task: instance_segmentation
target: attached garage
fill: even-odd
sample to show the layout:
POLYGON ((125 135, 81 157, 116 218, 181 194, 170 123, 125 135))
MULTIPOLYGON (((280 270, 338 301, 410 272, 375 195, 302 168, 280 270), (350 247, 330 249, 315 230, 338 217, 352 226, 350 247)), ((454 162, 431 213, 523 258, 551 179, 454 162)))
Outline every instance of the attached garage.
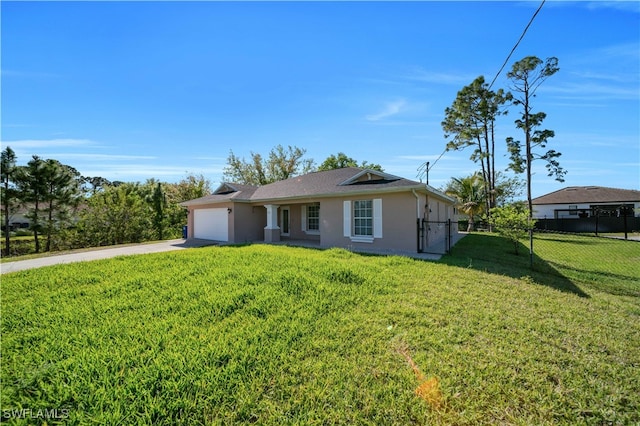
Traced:
POLYGON ((210 208, 206 209, 194 209, 194 238, 201 239, 221 241, 228 241, 228 216, 229 216, 227 208, 210 208))

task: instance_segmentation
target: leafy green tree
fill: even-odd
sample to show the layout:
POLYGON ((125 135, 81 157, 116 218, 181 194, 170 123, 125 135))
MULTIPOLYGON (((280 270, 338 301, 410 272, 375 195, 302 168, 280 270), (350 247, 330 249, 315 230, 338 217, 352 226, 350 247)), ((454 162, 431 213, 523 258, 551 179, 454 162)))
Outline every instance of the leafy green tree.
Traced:
POLYGON ((6 147, 1 153, 0 168, 2 184, 1 192, 4 226, 5 248, 5 253, 8 257, 10 253, 10 222, 11 212, 17 199, 17 192, 14 186, 14 180, 16 172, 16 161, 17 159, 15 153, 10 147, 6 147))
POLYGON ((223 179, 242 184, 257 185, 263 185, 282 180, 312 171, 314 162, 310 159, 302 159, 307 150, 296 147, 289 146, 286 150, 282 145, 278 145, 269 152, 267 159, 265 159, 258 153, 251 152, 251 161, 247 162, 244 158, 239 158, 231 151, 227 161, 227 165, 224 170, 223 175, 223 179))
POLYGON ((202 175, 190 174, 175 184, 168 184, 166 190, 167 190, 167 194, 173 202, 178 203, 210 195, 212 192, 211 182, 202 175))
POLYGON ((140 242, 151 239, 153 232, 153 227, 149 204, 145 199, 139 184, 129 183, 122 183, 117 186, 109 186, 87 199, 85 208, 81 210, 78 228, 84 246, 98 246, 140 242))
POLYGON ((485 208, 485 201, 486 197, 485 186, 481 174, 477 173, 470 176, 462 178, 452 178, 445 188, 444 192, 448 195, 454 197, 458 202, 458 209, 469 216, 469 221, 467 231, 472 231, 475 227, 475 217, 481 214, 485 208))
POLYGON ((542 154, 534 153, 535 148, 546 148, 549 139, 556 134, 551 130, 542 130, 538 129, 546 117, 544 112, 533 113, 532 100, 539 86, 549 77, 559 71, 558 59, 554 57, 548 58, 544 61, 534 56, 529 56, 513 64, 511 71, 507 73, 507 77, 511 80, 513 93, 512 104, 522 108, 521 116, 515 121, 516 127, 524 132, 525 139, 524 144, 510 136, 506 139, 511 161, 509 167, 517 173, 526 172, 527 200, 530 219, 533 215, 532 198, 531 192, 532 182, 531 163, 538 158, 545 161, 549 176, 556 176, 556 180, 563 182, 566 171, 559 165, 558 158, 562 154, 551 149, 542 154))
POLYGON ((102 190, 107 186, 113 185, 110 181, 104 178, 100 177, 83 177, 83 188, 85 192, 89 195, 94 195, 98 192, 102 190))
POLYGON ((357 167, 374 170, 382 172, 385 170, 378 164, 370 163, 363 161, 362 164, 358 164, 358 162, 352 158, 341 152, 336 155, 331 155, 325 159, 323 163, 318 167, 318 171, 323 171, 351 167, 357 167))
POLYGON ((163 183, 163 188, 166 196, 165 219, 166 224, 165 228, 166 236, 170 238, 181 236, 182 226, 186 224, 187 218, 187 213, 186 209, 179 205, 179 203, 190 200, 203 197, 212 193, 211 182, 202 175, 198 175, 190 174, 177 183, 163 183))
POLYGON ((525 184, 519 177, 515 176, 510 177, 501 172, 496 172, 495 191, 495 201, 496 207, 502 206, 508 203, 514 202, 514 200, 520 197, 523 193, 525 184))
POLYGON ((507 113, 503 106, 512 96, 502 90, 492 91, 485 82, 484 77, 480 76, 469 85, 459 91, 456 98, 451 106, 445 109, 445 118, 442 125, 446 138, 453 137, 447 144, 447 150, 460 150, 470 147, 474 147, 470 159, 475 162, 480 163, 482 180, 484 186, 486 210, 490 215, 490 209, 496 205, 496 188, 497 174, 495 166, 495 124, 498 117, 507 113))
POLYGON ((534 222, 530 220, 528 212, 522 203, 515 203, 499 207, 494 208, 492 212, 491 218, 495 231, 500 235, 511 241, 514 245, 515 254, 519 255, 519 244, 521 239, 525 238, 529 229, 534 226, 534 222))

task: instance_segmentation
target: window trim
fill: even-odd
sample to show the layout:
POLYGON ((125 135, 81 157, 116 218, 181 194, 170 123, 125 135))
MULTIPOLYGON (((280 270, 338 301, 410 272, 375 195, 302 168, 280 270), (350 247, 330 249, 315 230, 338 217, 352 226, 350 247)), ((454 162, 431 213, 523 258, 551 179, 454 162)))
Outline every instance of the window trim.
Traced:
POLYGON ((370 199, 347 200, 343 201, 343 236, 349 238, 352 242, 363 243, 373 243, 377 239, 383 238, 382 198, 374 198, 370 199), (362 235, 355 235, 355 230, 354 226, 355 222, 355 214, 354 210, 355 205, 355 201, 372 201, 372 236, 362 235))
POLYGON ((306 233, 310 235, 320 235, 320 203, 314 203, 308 204, 303 206, 302 211, 302 225, 303 229, 302 230, 306 233), (309 229, 309 220, 313 218, 309 214, 309 206, 317 206, 317 213, 318 229, 309 229))

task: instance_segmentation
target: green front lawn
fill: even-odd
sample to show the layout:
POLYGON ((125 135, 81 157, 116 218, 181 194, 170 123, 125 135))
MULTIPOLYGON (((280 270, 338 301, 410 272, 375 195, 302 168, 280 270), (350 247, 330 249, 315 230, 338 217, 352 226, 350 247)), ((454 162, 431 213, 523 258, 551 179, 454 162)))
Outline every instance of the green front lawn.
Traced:
MULTIPOLYGON (((624 273, 612 272, 606 262, 595 263, 580 253, 574 264, 560 257, 547 258, 570 243, 550 239, 539 243, 535 271, 528 270, 528 254, 509 255, 512 245, 491 234, 475 234, 464 238, 439 264, 403 258, 359 255, 341 249, 319 250, 260 245, 204 248, 67 265, 2 275, 2 331, 1 400, 3 418, 7 421, 11 409, 58 409, 58 420, 67 424, 458 424, 637 424, 640 420, 640 262, 630 263, 624 273), (415 391, 430 378, 432 394, 415 391)), ((639 245, 607 247, 638 255, 639 245)), ((28 418, 16 421, 28 425, 42 420, 28 418)), ((611 240, 615 244, 634 244, 611 240)))

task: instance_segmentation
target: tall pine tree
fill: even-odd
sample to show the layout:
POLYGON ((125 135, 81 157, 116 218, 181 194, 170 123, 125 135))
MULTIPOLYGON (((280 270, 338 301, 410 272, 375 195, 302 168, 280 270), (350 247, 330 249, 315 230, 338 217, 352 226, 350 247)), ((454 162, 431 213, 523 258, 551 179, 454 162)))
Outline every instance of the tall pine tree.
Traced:
POLYGON ((10 255, 10 234, 11 230, 10 223, 11 211, 17 198, 17 192, 14 186, 14 180, 16 172, 16 157, 15 153, 10 147, 6 147, 1 154, 1 161, 0 168, 2 185, 1 192, 3 214, 5 245, 5 255, 10 255))

